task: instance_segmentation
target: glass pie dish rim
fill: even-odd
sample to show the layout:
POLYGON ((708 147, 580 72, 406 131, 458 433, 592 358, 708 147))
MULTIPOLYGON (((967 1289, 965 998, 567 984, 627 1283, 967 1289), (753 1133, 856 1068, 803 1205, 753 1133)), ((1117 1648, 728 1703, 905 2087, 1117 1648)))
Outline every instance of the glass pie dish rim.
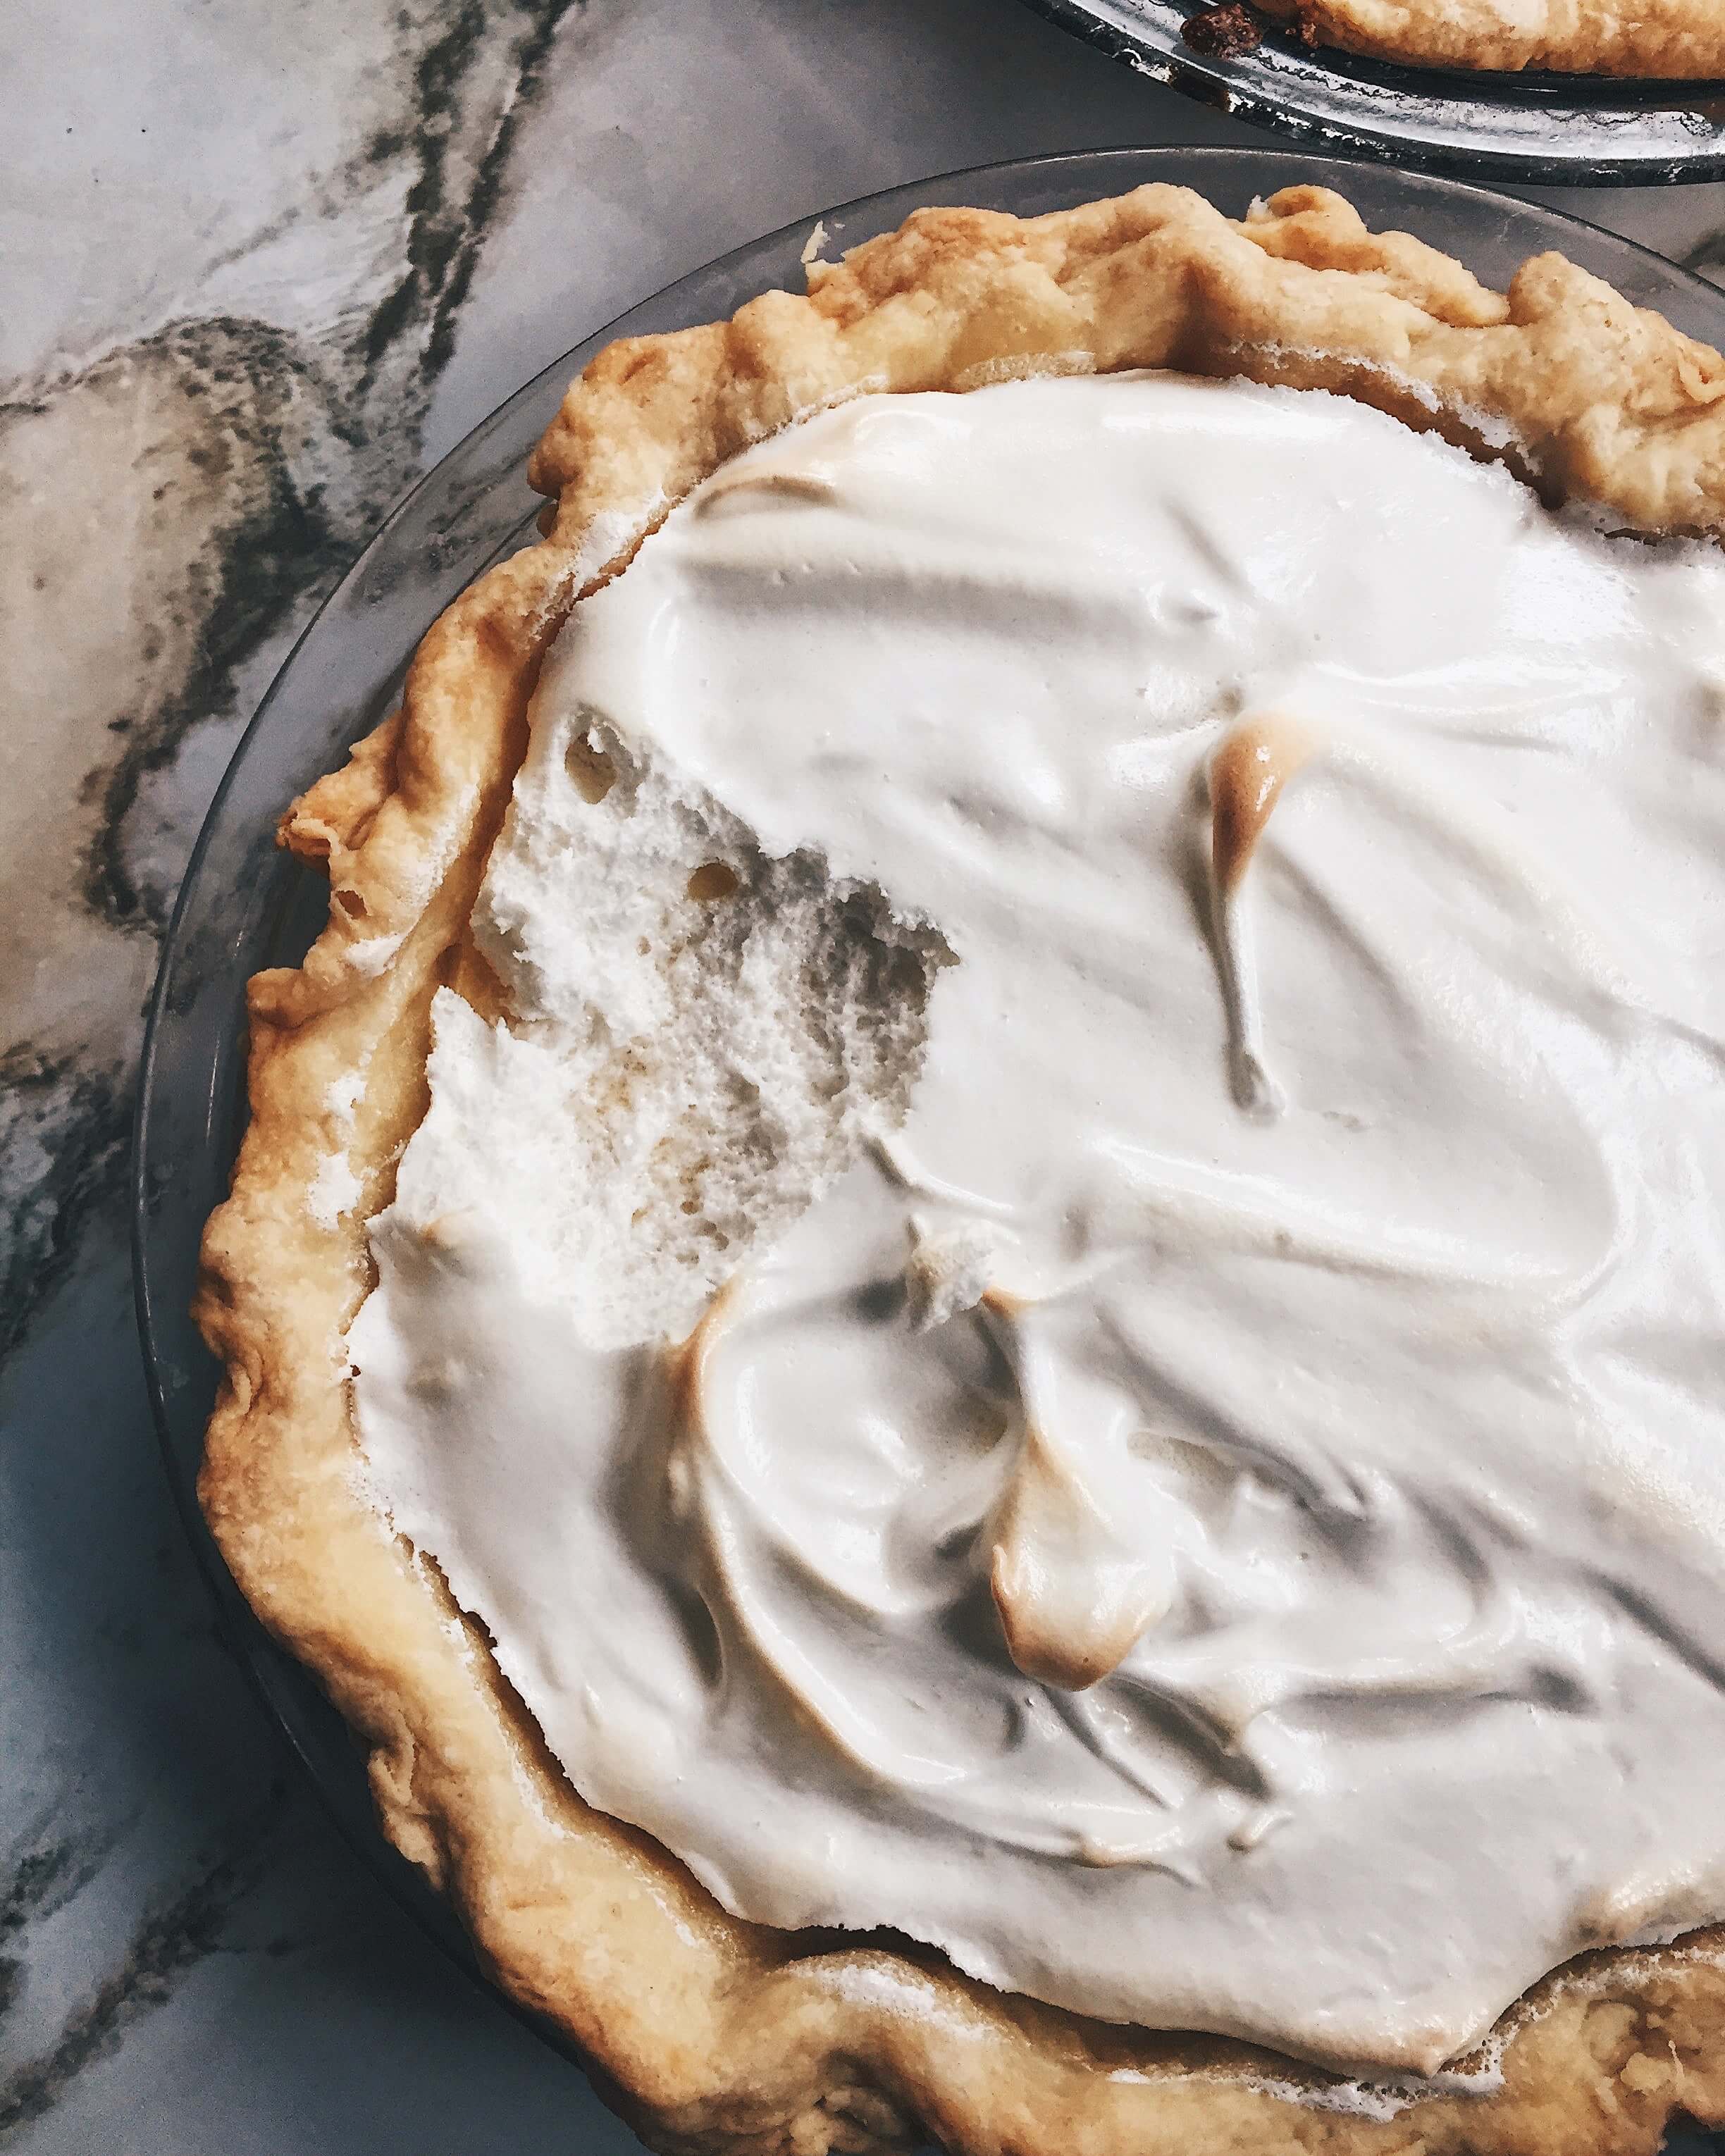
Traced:
POLYGON ((1699 182, 1725 177, 1725 85, 1717 82, 1428 69, 1306 46, 1291 29, 1269 24, 1260 44, 1234 58, 1205 56, 1183 38, 1183 28, 1205 0, 1024 0, 1034 13, 1105 54, 1202 104, 1326 151, 1396 162, 1411 169, 1502 184, 1620 187, 1699 182))

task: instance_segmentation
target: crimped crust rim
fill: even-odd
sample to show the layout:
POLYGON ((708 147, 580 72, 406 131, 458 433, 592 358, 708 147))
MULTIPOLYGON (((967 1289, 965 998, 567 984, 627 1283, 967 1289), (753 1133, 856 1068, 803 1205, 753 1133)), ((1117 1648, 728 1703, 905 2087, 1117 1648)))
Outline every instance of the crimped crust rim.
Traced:
POLYGON ((1702 83, 1725 76, 1725 16, 1711 0, 1640 0, 1630 8, 1615 0, 1538 0, 1534 6, 1507 7, 1502 0, 1253 0, 1265 13, 1291 22, 1307 42, 1400 64, 1452 70, 1498 74, 1536 71, 1702 83))

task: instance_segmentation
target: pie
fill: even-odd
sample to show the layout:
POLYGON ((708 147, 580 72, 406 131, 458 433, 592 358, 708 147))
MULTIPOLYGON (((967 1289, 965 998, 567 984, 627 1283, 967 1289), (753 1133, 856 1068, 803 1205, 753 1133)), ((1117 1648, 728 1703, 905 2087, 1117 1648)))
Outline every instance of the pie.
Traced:
POLYGON ((225 1371, 200 1484, 211 1528, 258 1614, 317 1675, 362 1741, 383 1829, 455 1906, 497 1982, 584 2051, 608 2099, 664 2150, 1190 2150, 1651 2154, 1670 2117, 1725 2118, 1725 1829, 1709 1793, 1725 1707, 1717 1368, 1719 716, 1725 705, 1725 361, 1553 254, 1525 264, 1506 295, 1321 188, 1289 188, 1237 220, 1158 184, 1039 218, 932 209, 719 324, 610 346, 572 386, 531 461, 542 536, 473 585, 425 636, 397 712, 285 813, 282 843, 329 874, 330 921, 303 963, 250 983, 250 1127, 205 1244, 197 1317, 225 1371))
POLYGON ((1307 42, 1394 62, 1458 70, 1517 71, 1529 70, 1674 80, 1712 80, 1725 74, 1725 21, 1710 0, 1650 0, 1630 8, 1604 0, 1538 0, 1535 6, 1512 6, 1505 0, 1258 0, 1264 13, 1293 23, 1307 42))

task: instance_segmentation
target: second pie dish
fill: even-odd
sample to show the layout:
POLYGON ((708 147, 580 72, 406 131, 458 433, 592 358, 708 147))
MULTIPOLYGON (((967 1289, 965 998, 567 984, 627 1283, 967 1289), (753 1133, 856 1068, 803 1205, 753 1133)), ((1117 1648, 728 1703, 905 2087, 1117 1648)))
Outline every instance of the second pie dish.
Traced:
MULTIPOLYGON (((669 2143, 856 2145, 918 2115, 981 2147, 1008 2106, 1047 2147, 1073 2104, 1093 2137, 1227 2130, 1240 2146, 1379 2144, 1294 2065, 1070 2017, 1249 2037, 1338 2069, 1439 2074, 1403 2093, 1435 2146, 1519 2146, 1541 2051, 1597 2108, 1584 2034, 1609 1994, 1632 2042, 1663 2028, 1692 2107, 1716 2071, 1717 1977, 1706 1948, 1638 1948, 1557 1985, 1507 2053, 1467 2051, 1518 1990, 1584 1944, 1661 1938, 1717 1913, 1703 1764, 1709 1755, 1704 1406, 1684 1389, 1707 1305, 1666 1245, 1702 1252, 1712 1185, 1671 1180, 1707 1096, 1705 823, 1719 567, 1708 546, 1639 547, 1550 516, 1497 458, 1616 529, 1709 530, 1716 357, 1550 259, 1499 299, 1414 239, 1370 234, 1336 198, 1296 191, 1234 224, 1178 190, 1151 189, 1027 225, 963 210, 928 217, 733 326, 614 352, 588 373, 540 453, 558 524, 446 617, 415 663, 405 715, 295 809, 289 835, 331 863, 332 927, 303 972, 257 984, 252 1135, 212 1240, 204 1319, 229 1353, 206 1490, 230 1563, 375 1744, 373 1780, 397 1840, 444 1877, 504 1979, 589 2044, 669 2143), (947 1948, 970 1982, 907 1948, 822 1946, 761 1923, 908 1932, 947 1948), (665 1858, 578 1805, 540 1738, 591 1796, 679 1850, 741 1926, 665 1858), (1616 1768, 1660 1753, 1660 1793, 1616 1768), (542 681, 539 654, 593 572, 542 681)), ((1630 2076, 1625 2133, 1657 2124, 1651 2067, 1630 2076)))
POLYGON ((1344 0, 1304 9, 1282 0, 1258 10, 1234 0, 1024 0, 1039 14, 1134 69, 1202 103, 1313 146, 1420 169, 1502 182, 1589 186, 1702 182, 1725 174, 1725 139, 1718 106, 1719 18, 1707 1, 1666 11, 1584 6, 1556 8, 1422 3, 1379 7, 1344 0))

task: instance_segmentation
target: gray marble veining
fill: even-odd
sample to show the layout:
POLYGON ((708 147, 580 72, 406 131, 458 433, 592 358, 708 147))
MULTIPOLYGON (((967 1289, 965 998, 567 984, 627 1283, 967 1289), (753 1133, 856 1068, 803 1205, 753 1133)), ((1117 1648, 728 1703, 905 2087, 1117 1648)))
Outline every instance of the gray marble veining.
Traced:
MULTIPOLYGON (((8 110, 0 346, 0 2135, 35 2156, 280 2156, 635 2146, 569 2068, 442 1962, 359 1867, 295 1777, 218 1641, 158 1471, 137 1365, 121 1217, 131 1087, 157 941, 187 849, 238 731, 315 602, 400 489, 518 383, 638 298, 752 234, 895 181, 1009 155, 1116 142, 1255 140, 1069 42, 1008 0, 22 0, 0 18, 8 110)), ((1694 189, 1558 199, 1725 280, 1725 191, 1694 189)))

